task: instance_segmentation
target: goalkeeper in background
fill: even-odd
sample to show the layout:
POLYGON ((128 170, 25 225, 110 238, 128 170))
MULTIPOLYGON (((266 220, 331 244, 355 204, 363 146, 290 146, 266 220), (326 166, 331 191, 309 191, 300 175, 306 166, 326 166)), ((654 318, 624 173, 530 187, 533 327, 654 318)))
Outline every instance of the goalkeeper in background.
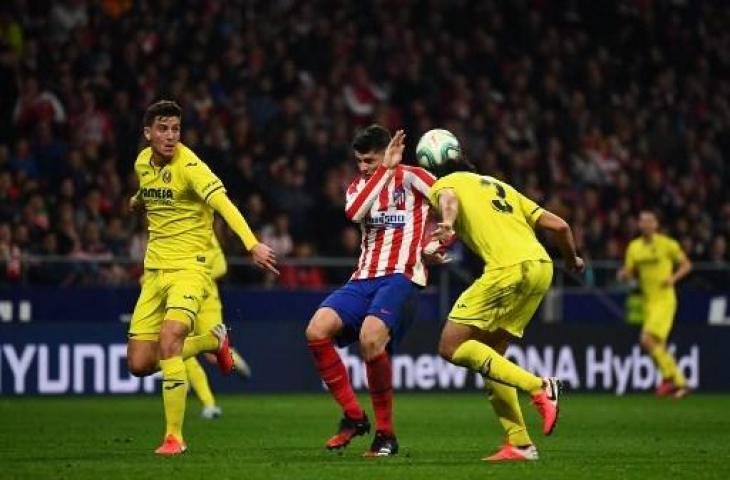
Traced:
POLYGON ((621 282, 637 278, 641 294, 643 323, 640 339, 641 346, 650 354, 663 379, 655 394, 660 397, 671 396, 680 399, 689 393, 685 377, 679 369, 673 356, 667 351, 666 342, 672 327, 677 306, 677 300, 674 285, 691 271, 692 264, 677 242, 668 236, 658 233, 659 224, 657 215, 653 211, 645 210, 640 212, 638 224, 641 236, 631 241, 626 252, 624 266, 618 272, 617 277, 621 282))

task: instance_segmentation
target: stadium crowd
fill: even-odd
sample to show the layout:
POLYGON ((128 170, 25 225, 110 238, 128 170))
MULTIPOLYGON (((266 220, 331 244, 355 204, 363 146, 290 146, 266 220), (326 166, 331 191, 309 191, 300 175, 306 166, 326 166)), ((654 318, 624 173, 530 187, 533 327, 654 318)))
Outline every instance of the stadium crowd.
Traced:
MULTIPOLYGON (((280 257, 357 256, 360 232, 343 215, 344 192, 355 171, 348 143, 356 128, 377 121, 391 130, 406 128, 411 155, 418 136, 430 128, 448 128, 461 139, 463 149, 481 171, 505 180, 573 224, 580 250, 588 259, 621 259, 626 243, 637 234, 635 215, 641 208, 657 208, 667 230, 677 238, 693 260, 723 264, 730 260, 730 74, 730 4, 719 1, 624 0, 615 2, 529 1, 419 1, 165 0, 44 1, 8 0, 0 4, 0 260, 2 280, 60 284, 134 281, 140 267, 32 263, 25 254, 142 260, 145 246, 144 220, 127 210, 128 199, 138 188, 132 166, 141 143, 141 116, 146 106, 159 98, 176 99, 183 107, 183 142, 200 155, 222 179, 254 230, 280 257)), ((285 270, 280 281, 287 285, 322 285, 330 280, 317 268, 285 270)), ((222 228, 219 235, 227 254, 244 254, 233 235, 222 228)), ((259 277, 237 279, 258 283, 259 277)))

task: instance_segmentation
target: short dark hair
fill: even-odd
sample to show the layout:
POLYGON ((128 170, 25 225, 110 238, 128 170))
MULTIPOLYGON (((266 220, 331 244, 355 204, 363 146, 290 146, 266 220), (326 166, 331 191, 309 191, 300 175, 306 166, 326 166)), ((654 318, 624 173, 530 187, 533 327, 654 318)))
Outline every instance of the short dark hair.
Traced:
POLYGON ((654 217, 659 223, 661 220, 661 216, 659 210, 653 207, 643 207, 639 212, 639 217, 643 214, 648 214, 654 216, 654 217))
POLYGON ((391 136, 388 130, 380 125, 374 124, 357 131, 351 145, 354 151, 361 154, 365 154, 371 152, 379 152, 385 150, 391 140, 391 136))
POLYGON ((151 126, 157 117, 176 117, 181 118, 182 114, 182 109, 175 101, 167 100, 159 100, 148 107, 145 112, 143 118, 143 123, 145 127, 151 126))

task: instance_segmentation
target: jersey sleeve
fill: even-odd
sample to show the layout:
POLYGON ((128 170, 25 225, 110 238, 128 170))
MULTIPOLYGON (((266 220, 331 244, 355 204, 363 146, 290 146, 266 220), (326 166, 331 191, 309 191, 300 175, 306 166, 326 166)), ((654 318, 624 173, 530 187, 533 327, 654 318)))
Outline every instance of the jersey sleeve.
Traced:
POLYGON ((542 214, 543 214, 544 210, 535 202, 519 192, 515 192, 517 193, 519 205, 520 209, 530 226, 534 228, 535 224, 542 214))
POLYGON ((211 170, 206 164, 199 160, 189 163, 182 168, 190 186, 195 192, 204 202, 208 203, 211 196, 215 193, 225 193, 226 191, 222 182, 211 170))
POLYGON ((439 208, 439 195, 442 190, 456 187, 455 183, 450 175, 446 177, 443 177, 435 181, 428 191, 427 196, 432 206, 437 209, 439 208))
POLYGON ((626 251, 624 262, 624 266, 627 270, 632 271, 634 270, 636 264, 635 257, 635 251, 634 244, 630 243, 626 251))
POLYGON ((227 271, 227 263, 224 255, 219 246, 218 248, 214 249, 210 256, 211 256, 210 264, 211 268, 211 278, 215 280, 223 276, 227 271))
POLYGON ((381 191, 389 182, 393 174, 393 170, 388 169, 381 165, 375 171, 371 177, 360 187, 361 182, 357 179, 351 184, 346 193, 346 204, 345 208, 346 216, 351 220, 355 222, 360 222, 365 215, 369 212, 373 204, 378 197, 381 191))
POLYGON ((424 169, 417 167, 404 167, 406 174, 406 178, 412 188, 420 193, 425 197, 428 198, 429 191, 436 181, 435 177, 424 169))
POLYGON ((669 239, 668 246, 668 253, 669 257, 674 264, 678 264, 682 260, 684 253, 681 248, 681 247, 677 241, 673 239, 669 239))

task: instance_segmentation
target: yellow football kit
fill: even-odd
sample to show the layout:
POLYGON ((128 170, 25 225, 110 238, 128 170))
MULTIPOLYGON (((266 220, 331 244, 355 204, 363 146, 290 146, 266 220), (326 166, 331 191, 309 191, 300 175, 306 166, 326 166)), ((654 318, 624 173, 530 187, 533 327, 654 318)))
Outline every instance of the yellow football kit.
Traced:
POLYGON ((543 209, 509 185, 491 177, 465 172, 457 172, 439 179, 431 188, 429 194, 430 202, 438 208, 441 189, 452 189, 459 200, 459 209, 454 228, 457 235, 470 249, 481 257, 485 264, 484 274, 460 295, 449 314, 449 319, 457 323, 471 325, 487 331, 493 331, 502 328, 519 338, 551 285, 553 271, 551 259, 536 237, 534 230, 535 223, 543 213, 543 209))
POLYGON ((211 288, 210 293, 201 306, 196 324, 195 334, 199 334, 207 332, 219 323, 223 323, 222 314, 222 305, 216 280, 224 275, 227 270, 227 264, 224 254, 216 237, 212 236, 213 249, 205 256, 209 262, 211 270, 210 276, 213 281, 211 288))
POLYGON ((674 266, 682 260, 683 253, 678 243, 670 237, 660 234, 654 234, 649 242, 642 237, 630 241, 625 258, 625 268, 629 271, 636 272, 641 293, 643 320, 643 330, 662 340, 666 340, 671 330, 677 306, 676 292, 673 286, 663 286, 662 282, 673 274, 674 266))
POLYGON ((189 149, 179 142, 171 161, 162 167, 155 166, 152 162, 152 150, 148 147, 141 151, 135 163, 135 171, 139 179, 140 187, 137 199, 142 202, 147 213, 149 238, 144 263, 145 271, 141 292, 132 317, 129 333, 130 337, 145 340, 156 340, 164 318, 186 323, 193 331, 195 319, 205 300, 212 294, 215 287, 210 275, 211 269, 210 252, 214 251, 212 226, 213 210, 208 203, 216 193, 225 192, 224 183, 189 149))

